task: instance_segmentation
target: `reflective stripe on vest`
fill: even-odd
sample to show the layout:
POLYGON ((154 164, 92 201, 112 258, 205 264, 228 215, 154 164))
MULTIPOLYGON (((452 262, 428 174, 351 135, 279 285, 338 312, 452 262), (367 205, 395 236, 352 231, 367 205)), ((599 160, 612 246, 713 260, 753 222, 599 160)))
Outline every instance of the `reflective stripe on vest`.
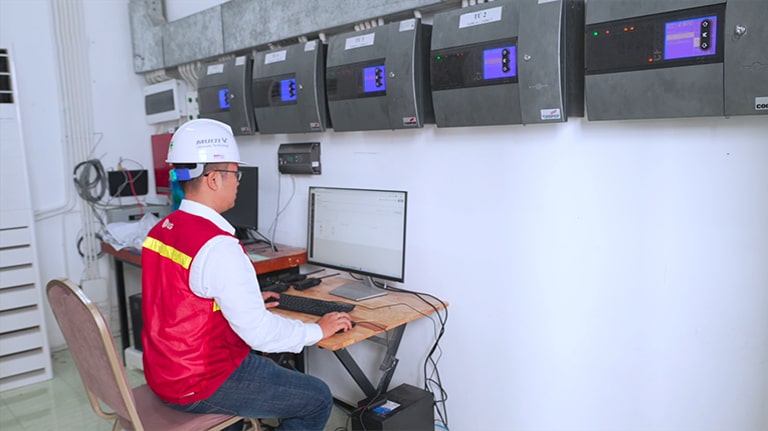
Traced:
POLYGON ((155 238, 147 237, 143 244, 143 247, 153 251, 166 258, 180 265, 185 269, 189 269, 193 258, 176 249, 163 243, 155 238))

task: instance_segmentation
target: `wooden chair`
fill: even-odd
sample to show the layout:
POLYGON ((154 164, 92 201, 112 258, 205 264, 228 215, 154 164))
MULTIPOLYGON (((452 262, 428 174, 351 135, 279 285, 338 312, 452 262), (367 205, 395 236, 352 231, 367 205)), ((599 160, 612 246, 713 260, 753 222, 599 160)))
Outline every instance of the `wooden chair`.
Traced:
MULTIPOLYGON (((212 431, 221 430, 245 418, 227 415, 185 413, 166 406, 146 384, 131 389, 125 370, 106 322, 100 311, 84 294, 78 286, 66 279, 53 279, 47 285, 47 297, 73 357, 92 407, 99 417, 114 421, 113 431, 122 429, 134 431, 212 431), (102 404, 112 411, 106 412, 102 404)), ((259 429, 258 422, 248 420, 255 430, 259 429)))

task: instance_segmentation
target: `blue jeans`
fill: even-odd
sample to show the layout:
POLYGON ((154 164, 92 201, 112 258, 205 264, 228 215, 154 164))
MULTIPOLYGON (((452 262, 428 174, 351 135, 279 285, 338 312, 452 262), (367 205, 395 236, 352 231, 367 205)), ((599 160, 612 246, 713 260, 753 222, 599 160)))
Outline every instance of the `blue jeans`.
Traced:
POLYGON ((279 430, 284 431, 302 431, 323 430, 330 415, 333 404, 333 399, 329 388, 323 381, 315 377, 282 367, 270 359, 251 352, 226 381, 209 398, 186 405, 168 404, 174 408, 185 412, 230 414, 250 418, 281 418, 279 430))

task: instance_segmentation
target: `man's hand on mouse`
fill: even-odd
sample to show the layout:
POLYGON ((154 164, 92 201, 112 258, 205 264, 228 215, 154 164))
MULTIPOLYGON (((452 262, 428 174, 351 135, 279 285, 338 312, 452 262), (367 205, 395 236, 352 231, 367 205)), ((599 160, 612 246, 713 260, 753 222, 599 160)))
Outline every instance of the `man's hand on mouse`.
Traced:
POLYGON ((270 291, 266 291, 268 292, 262 292, 262 295, 264 302, 266 308, 273 308, 278 306, 279 304, 279 297, 280 297, 279 293, 270 291), (268 300, 272 298, 276 299, 271 301, 268 300))
POLYGON ((345 332, 352 328, 352 323, 351 318, 348 313, 342 312, 333 312, 324 315, 317 323, 321 327, 323 334, 323 339, 327 338, 339 332, 345 332))

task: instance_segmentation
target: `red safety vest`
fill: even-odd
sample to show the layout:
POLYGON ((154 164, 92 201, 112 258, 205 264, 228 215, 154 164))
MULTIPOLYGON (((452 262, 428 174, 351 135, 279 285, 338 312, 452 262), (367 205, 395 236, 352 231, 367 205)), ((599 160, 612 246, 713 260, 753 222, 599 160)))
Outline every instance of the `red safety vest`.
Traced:
POLYGON ((143 365, 147 383, 162 400, 177 404, 187 404, 204 399, 212 395, 240 364, 249 352, 250 348, 231 328, 214 300, 196 296, 189 287, 190 266, 196 255, 206 242, 218 235, 231 235, 204 218, 181 211, 175 211, 151 229, 143 245, 142 266, 143 365))

